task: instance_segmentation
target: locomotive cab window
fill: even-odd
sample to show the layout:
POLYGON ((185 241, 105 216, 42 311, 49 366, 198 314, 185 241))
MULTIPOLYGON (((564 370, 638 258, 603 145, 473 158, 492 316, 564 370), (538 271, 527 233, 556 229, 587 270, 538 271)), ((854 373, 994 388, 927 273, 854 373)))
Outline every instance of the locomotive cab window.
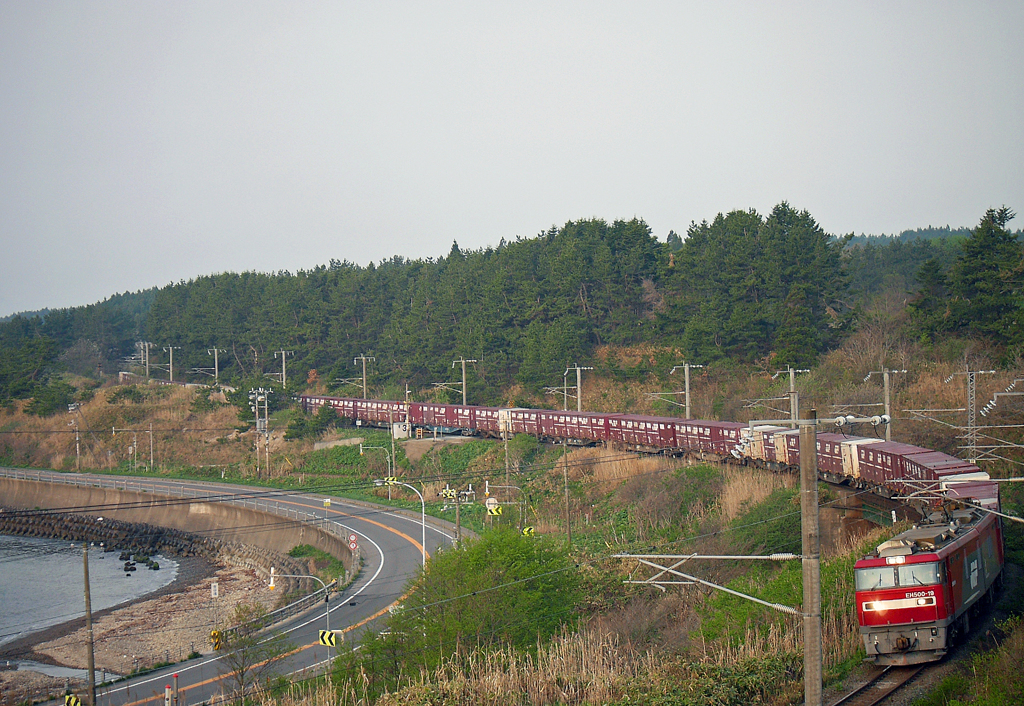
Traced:
POLYGON ((929 563, 903 565, 898 567, 898 576, 899 584, 904 587, 917 586, 923 586, 939 584, 943 581, 942 564, 935 562, 929 563))
POLYGON ((865 591, 886 588, 892 588, 896 586, 896 567, 888 566, 881 567, 875 567, 859 569, 855 570, 855 577, 856 591, 865 591))

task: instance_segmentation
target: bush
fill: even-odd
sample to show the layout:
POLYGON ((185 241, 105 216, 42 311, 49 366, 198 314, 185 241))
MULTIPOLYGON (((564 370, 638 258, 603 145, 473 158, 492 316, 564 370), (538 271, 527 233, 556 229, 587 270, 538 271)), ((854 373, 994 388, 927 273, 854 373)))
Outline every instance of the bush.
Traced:
POLYGON ((443 660, 461 657, 473 649, 500 646, 522 650, 535 650, 539 642, 556 634, 564 624, 571 623, 580 592, 578 573, 563 549, 541 537, 524 537, 510 528, 492 531, 460 548, 437 553, 413 585, 404 606, 389 619, 387 629, 381 634, 367 633, 361 649, 340 659, 336 673, 338 684, 364 673, 373 681, 368 687, 376 693, 396 687, 402 674, 418 674, 421 669, 434 670, 443 660))
POLYGON ((67 406, 73 402, 76 390, 72 385, 58 381, 37 387, 30 402, 25 406, 25 412, 31 414, 42 417, 47 417, 59 412, 67 411, 67 406))
POLYGON ((130 385, 117 388, 110 391, 107 395, 107 403, 112 404, 125 403, 138 404, 145 401, 147 395, 135 385, 130 385))

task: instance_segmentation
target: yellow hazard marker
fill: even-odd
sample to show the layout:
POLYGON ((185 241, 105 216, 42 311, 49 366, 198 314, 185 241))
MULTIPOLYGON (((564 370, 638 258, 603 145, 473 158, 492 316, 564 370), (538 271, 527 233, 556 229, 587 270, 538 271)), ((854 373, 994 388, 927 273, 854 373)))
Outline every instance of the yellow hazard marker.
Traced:
POLYGON ((333 631, 321 630, 319 632, 319 644, 327 646, 336 647, 337 636, 333 631))
POLYGON ((81 706, 82 703, 79 697, 73 694, 69 694, 64 696, 64 702, 65 706, 81 706))
POLYGON ((498 516, 502 515, 502 508, 500 505, 487 509, 487 514, 491 516, 498 516))
POLYGON ((531 537, 535 535, 535 528, 531 526, 526 526, 522 531, 523 536, 531 537))

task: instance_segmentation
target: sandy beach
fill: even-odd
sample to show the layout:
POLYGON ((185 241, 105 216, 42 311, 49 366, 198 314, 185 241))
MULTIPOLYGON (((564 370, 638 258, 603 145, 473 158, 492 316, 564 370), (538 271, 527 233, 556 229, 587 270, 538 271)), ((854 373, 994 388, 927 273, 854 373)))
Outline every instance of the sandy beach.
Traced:
MULTIPOLYGON (((210 653, 209 634, 214 627, 225 623, 237 603, 257 601, 271 608, 280 597, 280 592, 271 591, 251 570, 215 564, 203 558, 185 557, 179 559, 179 574, 172 583, 140 600, 95 614, 93 619, 95 667, 98 673, 119 675, 159 663, 182 661, 193 651, 210 653), (211 598, 211 585, 218 582, 218 599, 211 598)), ((83 669, 87 666, 87 633, 84 618, 46 629, 0 648, 0 662, 8 660, 26 660, 83 669)), ((49 677, 30 671, 0 671, 0 706, 20 703, 28 698, 39 698, 48 693, 64 692, 65 679, 49 677)))

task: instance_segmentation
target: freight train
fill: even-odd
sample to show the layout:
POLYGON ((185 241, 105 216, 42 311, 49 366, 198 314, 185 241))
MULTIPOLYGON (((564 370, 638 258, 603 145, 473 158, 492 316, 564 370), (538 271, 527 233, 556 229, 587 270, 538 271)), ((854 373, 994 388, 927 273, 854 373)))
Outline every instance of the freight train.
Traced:
MULTIPOLYGON (((945 498, 938 512, 929 514, 924 522, 880 545, 873 555, 857 562, 855 570, 857 612, 868 658, 880 664, 907 664, 938 659, 969 629, 970 616, 993 595, 1003 567, 1002 532, 998 517, 980 508, 998 510, 998 485, 975 465, 943 453, 911 445, 831 432, 817 433, 817 464, 821 478, 893 498, 920 497, 945 498)), ((630 451, 725 460, 782 470, 800 467, 799 432, 789 427, 642 415, 371 400, 306 394, 300 398, 304 410, 313 414, 325 405, 334 409, 339 416, 359 426, 378 426, 411 435, 418 430, 498 438, 505 434, 529 434, 540 440, 580 446, 601 444, 630 451)))

